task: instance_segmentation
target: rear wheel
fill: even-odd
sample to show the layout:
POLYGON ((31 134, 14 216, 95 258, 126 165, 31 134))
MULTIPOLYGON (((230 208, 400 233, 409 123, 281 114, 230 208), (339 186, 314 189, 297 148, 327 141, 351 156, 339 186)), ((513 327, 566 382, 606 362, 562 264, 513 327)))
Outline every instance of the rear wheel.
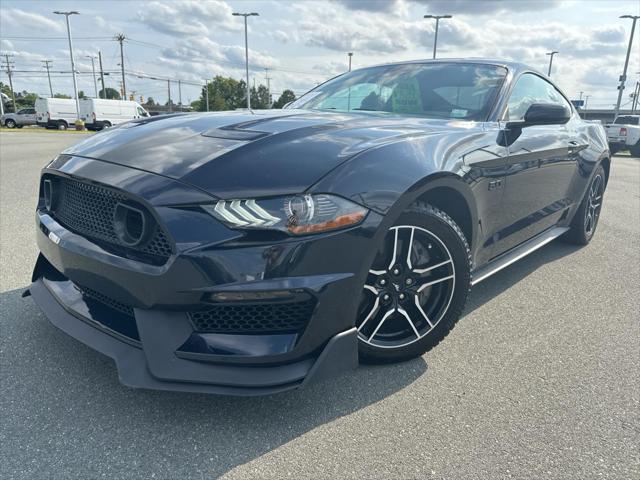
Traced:
POLYGON ((574 217, 570 226, 570 230, 564 235, 563 239, 570 243, 581 245, 585 245, 589 243, 593 237, 599 220, 606 183, 606 176, 603 168, 600 164, 595 172, 583 199, 574 217))
POLYGON ((16 122, 12 119, 7 119, 5 122, 5 126, 8 128, 15 128, 16 126, 16 122))
POLYGON ((59 121, 57 124, 57 129, 60 130, 67 130, 68 128, 68 127, 67 123, 63 121, 59 121))
POLYGON ((103 124, 102 130, 103 129, 110 128, 112 126, 110 122, 106 121, 103 124))
POLYGON ((364 287, 356 324, 358 331, 360 357, 364 362, 385 363, 405 360, 421 355, 439 343, 451 330, 462 313, 470 287, 470 256, 468 244, 461 230, 449 216, 431 205, 419 204, 413 206, 399 218, 395 225, 389 229, 378 251, 364 287))

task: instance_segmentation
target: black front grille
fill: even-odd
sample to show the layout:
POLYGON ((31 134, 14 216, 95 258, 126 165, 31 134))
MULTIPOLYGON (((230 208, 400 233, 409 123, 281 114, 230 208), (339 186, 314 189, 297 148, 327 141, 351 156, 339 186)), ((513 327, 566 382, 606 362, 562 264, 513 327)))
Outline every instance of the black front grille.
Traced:
MULTIPOLYGON (((148 227, 153 229, 146 241, 138 245, 132 246, 124 244, 117 236, 114 225, 114 214, 117 204, 129 201, 127 196, 115 190, 98 185, 85 183, 67 178, 55 178, 49 177, 53 182, 54 199, 51 215, 64 226, 70 230, 85 237, 123 248, 127 251, 137 252, 145 256, 153 257, 161 262, 151 263, 163 263, 173 252, 172 244, 162 229, 154 222, 148 227)), ((139 204, 139 208, 146 210, 139 204)))
POLYGON ((311 318, 316 302, 313 298, 304 301, 285 303, 237 304, 224 304, 212 306, 204 310, 194 311, 187 313, 196 331, 204 333, 251 334, 282 333, 300 332, 311 318))
POLYGON ((128 316, 134 317, 134 313, 133 308, 107 296, 101 293, 84 286, 78 286, 78 287, 85 297, 98 302, 110 308, 128 316))

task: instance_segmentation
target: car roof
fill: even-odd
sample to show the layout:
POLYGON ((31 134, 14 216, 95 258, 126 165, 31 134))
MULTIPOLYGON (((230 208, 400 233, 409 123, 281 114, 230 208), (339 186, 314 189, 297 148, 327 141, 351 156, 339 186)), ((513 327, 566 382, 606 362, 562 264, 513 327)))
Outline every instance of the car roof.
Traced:
POLYGON ((498 59, 471 57, 473 58, 450 58, 428 59, 419 59, 404 61, 394 62, 372 65, 364 68, 376 67, 390 65, 417 64, 440 63, 480 64, 485 65, 501 66, 513 72, 526 71, 531 71, 547 76, 538 70, 525 64, 519 62, 509 61, 502 59, 498 59))

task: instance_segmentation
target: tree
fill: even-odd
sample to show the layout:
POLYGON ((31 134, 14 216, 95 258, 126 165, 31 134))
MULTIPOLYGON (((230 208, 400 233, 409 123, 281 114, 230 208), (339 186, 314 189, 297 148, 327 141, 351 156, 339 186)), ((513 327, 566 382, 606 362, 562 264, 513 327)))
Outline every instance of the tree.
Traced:
MULTIPOLYGON (((244 81, 240 81, 227 77, 217 76, 208 84, 209 110, 213 111, 230 110, 246 106, 246 85, 244 81)), ((206 96, 205 87, 203 87, 197 105, 193 106, 200 111, 206 111, 206 96)))
POLYGON ((267 89, 264 85, 259 85, 257 89, 252 87, 251 92, 251 107, 254 109, 268 109, 270 104, 269 93, 267 89))
POLYGON ((78 93, 78 98, 81 99, 85 99, 87 98, 83 90, 80 90, 78 93))
POLYGON ((120 94, 117 90, 113 88, 108 87, 103 90, 101 89, 99 93, 99 97, 102 98, 119 100, 121 99, 121 95, 120 94), (106 96, 105 94, 106 91, 106 96))
POLYGON ((72 97, 68 95, 59 93, 55 93, 53 97, 55 98, 66 99, 71 99, 72 97))
POLYGON ((278 99, 273 105, 272 108, 279 109, 283 108, 286 104, 296 100, 296 96, 292 90, 286 89, 282 93, 278 99))
POLYGON ((155 101, 152 97, 148 97, 145 105, 149 107, 152 107, 156 105, 155 101))

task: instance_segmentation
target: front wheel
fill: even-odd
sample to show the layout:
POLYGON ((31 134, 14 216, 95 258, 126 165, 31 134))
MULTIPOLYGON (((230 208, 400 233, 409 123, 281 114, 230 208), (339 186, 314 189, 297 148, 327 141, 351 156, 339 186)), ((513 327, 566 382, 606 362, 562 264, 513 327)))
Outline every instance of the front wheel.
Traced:
POLYGON ((406 211, 388 231, 378 250, 365 283, 356 323, 358 331, 360 358, 366 363, 387 363, 405 360, 421 355, 435 346, 449 333, 462 313, 470 287, 470 250, 466 239, 460 228, 447 214, 428 204, 416 204, 406 211))
POLYGON ((6 119, 5 126, 8 128, 14 128, 16 127, 16 123, 14 120, 10 119, 8 119, 7 121, 6 119))
POLYGON ((66 122, 62 121, 61 121, 57 123, 57 129, 62 131, 67 130, 68 126, 66 122))

